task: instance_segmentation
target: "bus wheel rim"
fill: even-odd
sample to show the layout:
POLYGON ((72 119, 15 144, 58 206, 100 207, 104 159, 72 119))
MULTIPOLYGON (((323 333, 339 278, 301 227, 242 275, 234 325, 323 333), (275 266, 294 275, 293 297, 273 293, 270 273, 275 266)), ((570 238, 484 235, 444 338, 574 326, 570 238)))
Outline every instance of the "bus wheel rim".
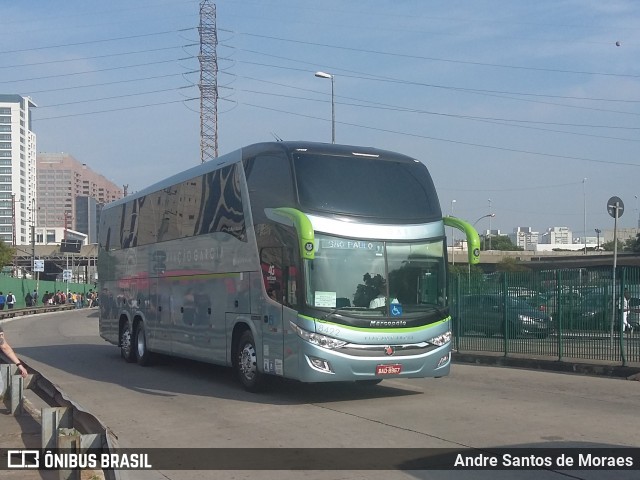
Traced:
POLYGON ((240 354, 239 364, 240 370, 242 374, 246 379, 251 380, 254 378, 257 370, 256 363, 256 353, 255 348, 252 344, 246 343, 243 347, 240 354))
POLYGON ((130 329, 126 328, 124 329, 122 336, 122 349, 126 356, 130 354, 132 346, 131 343, 131 334, 130 329))

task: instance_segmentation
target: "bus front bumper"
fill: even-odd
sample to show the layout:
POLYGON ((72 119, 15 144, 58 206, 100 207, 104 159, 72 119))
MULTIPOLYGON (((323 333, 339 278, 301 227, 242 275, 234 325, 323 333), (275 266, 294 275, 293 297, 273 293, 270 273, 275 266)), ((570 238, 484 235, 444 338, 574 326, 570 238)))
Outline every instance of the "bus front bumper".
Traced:
POLYGON ((326 349, 306 342, 301 342, 298 370, 300 381, 309 382, 354 381, 399 378, 418 378, 447 376, 450 370, 451 356, 451 342, 419 355, 407 356, 394 356, 390 349, 389 355, 373 357, 359 357, 343 354, 338 351, 326 349))

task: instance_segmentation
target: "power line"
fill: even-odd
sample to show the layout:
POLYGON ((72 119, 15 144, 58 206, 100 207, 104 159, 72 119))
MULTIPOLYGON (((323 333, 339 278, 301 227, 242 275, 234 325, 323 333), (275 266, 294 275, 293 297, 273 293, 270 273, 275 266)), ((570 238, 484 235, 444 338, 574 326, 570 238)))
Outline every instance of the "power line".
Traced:
POLYGON ((36 122, 57 119, 90 115, 97 114, 106 113, 152 107, 155 106, 160 106, 197 100, 201 99, 198 97, 188 98, 179 100, 163 102, 154 103, 143 105, 123 107, 105 110, 70 114, 66 115, 59 115, 50 117, 34 118, 31 120, 35 123, 36 122))
POLYGON ((160 93, 171 91, 175 91, 194 87, 192 85, 183 86, 174 88, 163 89, 145 92, 136 93, 132 94, 126 94, 108 97, 104 97, 96 99, 84 100, 41 106, 40 104, 37 109, 40 110, 44 108, 48 108, 64 106, 79 104, 85 104, 89 102, 92 102, 109 100, 125 98, 138 96, 151 94, 160 93))
MULTIPOLYGON (((505 147, 475 143, 430 136, 376 127, 367 126, 343 121, 338 121, 342 125, 349 126, 387 133, 396 134, 406 136, 455 144, 509 152, 563 159, 589 162, 602 164, 640 167, 640 164, 616 161, 608 161, 574 156, 531 151, 505 147)), ((274 108, 248 103, 243 104, 249 106, 256 108, 278 112, 301 117, 319 120, 317 116, 308 115, 297 112, 291 112, 274 108)))
MULTIPOLYGON (((574 105, 552 102, 546 102, 539 100, 534 100, 523 98, 512 97, 506 95, 489 93, 489 91, 476 90, 458 87, 451 87, 426 83, 364 74, 367 76, 343 74, 341 76, 345 78, 353 78, 363 80, 369 80, 408 85, 420 86, 432 88, 436 88, 474 94, 523 102, 557 106, 567 108, 621 114, 635 116, 640 116, 639 113, 599 108, 574 105)), ((276 65, 244 61, 238 61, 238 63, 243 63, 287 70, 299 71, 308 73, 307 69, 280 66, 276 65)), ((519 95, 515 93, 511 95, 519 95)))
POLYGON ((51 45, 4 51, 0 51, 0 54, 4 54, 23 53, 27 52, 51 49, 74 46, 79 46, 110 42, 124 40, 128 40, 132 39, 163 35, 191 30, 193 30, 193 27, 174 30, 160 32, 120 37, 114 37, 106 39, 92 40, 87 40, 82 42, 78 42, 63 44, 51 45))
MULTIPOLYGON (((508 122, 527 123, 545 125, 568 126, 572 127, 587 128, 620 129, 623 130, 640 130, 640 127, 635 127, 604 125, 584 124, 557 122, 551 122, 494 117, 485 117, 437 112, 398 106, 362 99, 341 95, 335 97, 361 102, 366 104, 377 105, 408 112, 421 113, 440 116, 467 119, 508 122)), ((292 85, 266 80, 265 79, 239 75, 233 75, 237 77, 259 82, 312 93, 326 95, 325 93, 292 85)), ((275 95, 275 94, 263 92, 253 92, 266 95, 275 95)), ((301 97, 292 97, 295 98, 303 98, 308 100, 312 99, 301 97)), ((347 106, 351 104, 341 103, 347 106)), ((366 107, 366 105, 354 105, 366 107)), ((247 91, 252 92, 249 90, 242 90, 247 91)))
POLYGON ((152 80, 177 76, 182 76, 199 72, 197 70, 187 71, 187 72, 153 76, 131 79, 112 81, 93 84, 69 86, 35 91, 30 91, 28 95, 32 95, 40 93, 45 93, 68 90, 74 90, 84 88, 91 88, 101 86, 106 86, 124 83, 128 83, 140 81, 152 80))
MULTIPOLYGON (((415 84, 428 87, 470 92, 512 95, 529 96, 547 98, 609 102, 628 103, 640 103, 640 99, 638 100, 584 97, 523 92, 517 92, 497 90, 481 89, 474 89, 463 87, 457 87, 419 82, 414 82, 396 78, 343 69, 335 66, 330 66, 326 65, 325 68, 338 72, 343 72, 343 76, 354 78, 381 80, 398 83, 406 83, 415 84), (356 75, 344 75, 344 72, 356 75)), ((314 68, 318 66, 317 62, 309 62, 297 59, 267 53, 254 50, 238 48, 236 50, 248 52, 267 57, 280 59, 313 66, 314 68)), ((256 64, 251 62, 238 61, 238 63, 256 64)), ((271 66, 267 64, 258 64, 256 65, 271 66)), ((302 72, 307 70, 299 69, 302 72)), ((289 67, 279 67, 282 68, 291 68, 289 67)))
POLYGON ((130 65, 111 67, 102 69, 90 70, 79 72, 42 76, 43 77, 34 77, 25 79, 7 80, 0 81, 0 83, 15 83, 29 81, 40 80, 73 76, 110 71, 119 70, 130 68, 134 68, 143 66, 158 65, 158 64, 171 63, 193 59, 193 57, 185 57, 183 58, 173 59, 130 65))
POLYGON ((117 57, 129 55, 133 55, 143 53, 147 53, 184 48, 197 45, 198 44, 189 44, 177 46, 158 48, 151 49, 117 53, 94 56, 81 57, 69 59, 60 59, 38 62, 24 64, 8 65, 0 65, 0 69, 9 68, 16 68, 36 66, 51 64, 56 64, 73 62, 87 60, 106 58, 117 57))
POLYGON ((325 44, 300 40, 288 39, 279 37, 243 32, 236 32, 220 29, 235 34, 286 42, 337 49, 342 50, 396 57, 451 63, 469 65, 497 68, 523 70, 555 73, 576 74, 602 76, 624 77, 629 78, 640 78, 640 75, 616 73, 557 69, 538 67, 531 67, 516 65, 503 64, 458 60, 400 53, 350 47, 338 45, 325 44))

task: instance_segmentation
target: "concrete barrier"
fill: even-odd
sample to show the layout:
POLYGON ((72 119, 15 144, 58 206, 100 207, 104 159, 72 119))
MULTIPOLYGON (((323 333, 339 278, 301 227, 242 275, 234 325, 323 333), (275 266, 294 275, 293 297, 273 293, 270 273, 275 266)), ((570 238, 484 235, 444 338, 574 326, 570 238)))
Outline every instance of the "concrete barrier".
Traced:
MULTIPOLYGON (((68 398, 65 393, 39 373, 25 365, 30 373, 26 379, 14 374, 18 367, 10 364, 0 364, 0 398, 7 403, 12 414, 17 416, 26 412, 39 422, 41 427, 41 449, 65 449, 81 453, 91 449, 96 449, 106 453, 112 453, 118 449, 116 436, 98 419, 88 411, 68 398), (51 407, 43 407, 39 413, 25 397, 25 389, 33 393, 51 407)), ((126 480, 128 477, 124 471, 110 470, 98 470, 104 480, 126 480)), ((72 480, 81 479, 80 469, 60 469, 58 473, 59 480, 72 480)))
POLYGON ((59 311, 70 310, 76 308, 75 304, 66 304, 62 305, 45 305, 37 307, 29 307, 6 310, 0 311, 0 320, 11 318, 18 316, 30 315, 42 313, 49 313, 59 311))

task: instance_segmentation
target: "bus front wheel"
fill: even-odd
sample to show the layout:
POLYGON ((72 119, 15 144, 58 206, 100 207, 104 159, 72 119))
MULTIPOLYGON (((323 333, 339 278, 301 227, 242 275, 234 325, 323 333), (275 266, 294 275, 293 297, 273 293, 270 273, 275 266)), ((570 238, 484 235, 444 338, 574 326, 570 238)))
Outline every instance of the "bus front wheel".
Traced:
POLYGON ((263 376, 258 370, 257 353, 254 339, 250 330, 245 330, 241 335, 237 345, 235 357, 235 367, 238 378, 245 389, 251 392, 256 392, 260 390, 263 385, 263 376))
POLYGON ((129 321, 125 321, 124 325, 122 327, 120 338, 120 344, 121 356, 126 362, 131 363, 136 360, 133 345, 132 333, 131 328, 129 321))
POLYGON ((135 350, 137 363, 142 366, 146 366, 150 365, 152 355, 149 351, 146 344, 146 337, 144 325, 143 321, 139 321, 136 326, 135 331, 135 350))

